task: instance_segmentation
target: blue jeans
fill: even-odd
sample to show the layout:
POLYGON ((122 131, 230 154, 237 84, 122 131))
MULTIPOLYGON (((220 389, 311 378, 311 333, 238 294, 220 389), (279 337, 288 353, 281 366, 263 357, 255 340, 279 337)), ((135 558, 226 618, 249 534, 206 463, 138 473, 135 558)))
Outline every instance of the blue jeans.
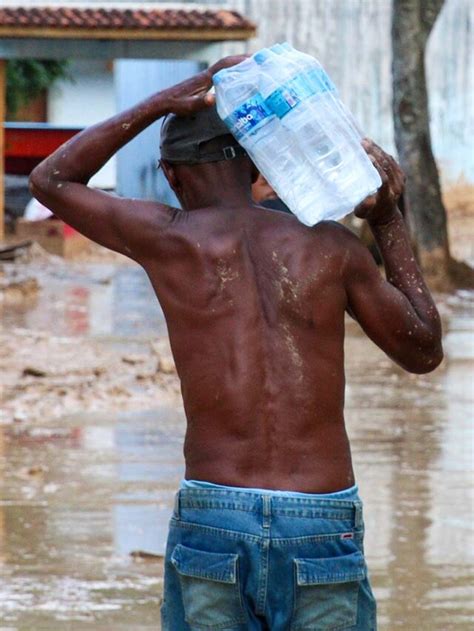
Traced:
POLYGON ((376 631, 376 606, 368 578, 363 552, 363 528, 362 507, 356 487, 331 494, 310 494, 248 489, 192 482, 178 492, 170 525, 165 561, 164 599, 162 606, 162 631, 255 631, 260 630, 283 631, 376 631))

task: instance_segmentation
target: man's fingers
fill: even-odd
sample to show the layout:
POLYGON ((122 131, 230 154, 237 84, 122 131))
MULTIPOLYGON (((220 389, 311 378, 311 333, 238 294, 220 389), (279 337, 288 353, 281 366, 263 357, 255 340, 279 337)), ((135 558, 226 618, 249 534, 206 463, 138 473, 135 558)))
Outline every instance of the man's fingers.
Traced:
POLYGON ((367 152, 372 162, 381 176, 383 184, 390 187, 392 193, 398 196, 403 189, 404 185, 404 175, 397 162, 391 155, 387 153, 371 140, 367 138, 363 138, 362 145, 367 152))
POLYGON ((249 58, 249 55, 235 55, 233 56, 228 56, 220 60, 214 64, 209 68, 211 75, 213 75, 222 69, 236 65, 249 58))
POLYGON ((374 143, 374 150, 375 154, 386 172, 394 175, 398 175, 398 172, 401 171, 399 166, 394 157, 383 150, 383 149, 374 143))
POLYGON ((365 217, 376 204, 376 194, 366 197, 360 204, 358 204, 354 209, 354 213, 357 217, 361 218, 365 218, 365 217))
POLYGON ((386 154, 389 161, 391 165, 391 167, 393 171, 397 176, 398 177, 403 177, 403 172, 399 165, 393 156, 389 154, 386 154))
POLYGON ((392 156, 383 152, 384 158, 382 164, 383 169, 387 173, 388 177, 389 183, 390 188, 393 194, 397 197, 399 196, 404 187, 404 176, 403 172, 395 160, 392 156))
POLYGON ((170 108, 170 112, 180 116, 187 116, 193 113, 204 109, 214 104, 216 98, 211 94, 208 93, 204 94, 192 96, 178 97, 171 101, 170 108))
POLYGON ((388 176, 388 184, 392 193, 395 198, 398 198, 404 188, 405 180, 405 175, 397 162, 393 156, 387 153, 380 148, 376 151, 376 155, 381 157, 382 161, 382 167, 388 176))
POLYGON ((401 194, 404 189, 405 185, 405 176, 402 170, 396 164, 396 168, 394 170, 395 188, 395 192, 397 196, 397 197, 401 194))
POLYGON ((216 101, 216 99, 215 94, 209 93, 207 93, 204 97, 204 99, 205 105, 210 106, 214 105, 216 101))
POLYGON ((391 156, 389 156, 392 166, 393 171, 395 178, 398 191, 403 191, 405 185, 406 177, 404 172, 399 165, 395 159, 391 156))
POLYGON ((193 96, 188 99, 188 104, 193 112, 201 110, 214 104, 215 98, 213 94, 205 93, 207 94, 193 96))
POLYGON ((361 143, 366 152, 369 156, 373 163, 375 159, 375 161, 386 170, 388 168, 388 164, 386 158, 386 154, 372 140, 368 138, 364 138, 361 143))
POLYGON ((376 157, 379 163, 387 172, 391 167, 389 162, 387 154, 375 143, 373 143, 372 148, 373 153, 376 157))
POLYGON ((366 137, 364 137, 361 142, 362 146, 367 150, 370 149, 370 148, 373 143, 373 142, 370 138, 366 137))
POLYGON ((390 156, 383 151, 372 139, 368 138, 364 138, 362 141, 362 145, 366 151, 370 156, 374 156, 379 164, 386 170, 391 168, 389 161, 390 156))
POLYGON ((382 182, 382 187, 386 186, 389 182, 389 177, 386 171, 375 157, 371 155, 369 155, 370 158, 372 163, 378 172, 381 178, 382 182))
POLYGON ((404 173, 394 158, 386 152, 370 139, 364 138, 361 143, 368 155, 374 167, 380 175, 382 183, 375 196, 370 197, 363 201, 354 211, 357 217, 368 219, 373 216, 377 216, 380 212, 384 212, 384 208, 388 207, 394 204, 403 191, 405 178, 404 173))

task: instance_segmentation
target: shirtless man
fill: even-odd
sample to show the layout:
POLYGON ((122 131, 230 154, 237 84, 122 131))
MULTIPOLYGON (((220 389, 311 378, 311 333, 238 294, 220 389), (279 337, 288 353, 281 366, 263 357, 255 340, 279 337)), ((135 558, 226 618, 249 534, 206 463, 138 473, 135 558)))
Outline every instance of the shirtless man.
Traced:
POLYGON ((178 493, 171 521, 165 563, 165 588, 162 616, 163 631, 218 629, 229 631, 294 629, 370 631, 376 630, 375 607, 363 554, 363 520, 344 423, 344 316, 347 311, 382 350, 404 369, 416 373, 430 372, 442 361, 441 330, 438 313, 415 260, 397 202, 403 188, 403 174, 394 160, 369 140, 364 145, 384 181, 379 191, 356 209, 370 225, 384 261, 387 279, 383 279, 367 250, 351 232, 335 222, 322 222, 310 229, 288 214, 263 209, 251 201, 251 185, 257 174, 251 161, 217 120, 208 91, 215 71, 241 60, 229 57, 193 78, 152 96, 134 107, 78 134, 36 168, 30 177, 32 194, 69 224, 93 240, 136 260, 147 272, 164 311, 183 396, 187 422, 185 445, 186 476, 178 493), (87 187, 88 180, 118 150, 153 122, 168 114, 162 133, 162 166, 184 209, 180 210, 152 201, 122 199, 87 187))

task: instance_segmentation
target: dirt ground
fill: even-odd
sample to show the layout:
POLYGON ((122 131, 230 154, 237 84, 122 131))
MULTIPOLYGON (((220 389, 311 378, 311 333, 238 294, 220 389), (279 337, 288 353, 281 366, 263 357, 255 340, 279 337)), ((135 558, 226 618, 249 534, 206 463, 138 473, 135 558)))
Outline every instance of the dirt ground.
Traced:
MULTIPOLYGON (((0 424, 60 417, 67 413, 140 409, 147 409, 155 403, 157 390, 162 401, 179 395, 179 386, 167 337, 163 335, 132 346, 113 339, 97 339, 83 323, 88 317, 88 298, 109 288, 117 268, 136 268, 135 264, 124 257, 93 244, 71 262, 47 253, 35 244, 32 249, 22 260, 0 266, 0 275, 4 288, 0 309, 3 325, 0 331, 0 364, 2 368, 2 408, 0 412, 0 424), (19 326, 27 313, 42 315, 40 327, 19 326), (70 330, 57 334, 54 319, 65 315, 70 318, 70 330)), ((102 305, 98 305, 94 317, 100 318, 102 305)))

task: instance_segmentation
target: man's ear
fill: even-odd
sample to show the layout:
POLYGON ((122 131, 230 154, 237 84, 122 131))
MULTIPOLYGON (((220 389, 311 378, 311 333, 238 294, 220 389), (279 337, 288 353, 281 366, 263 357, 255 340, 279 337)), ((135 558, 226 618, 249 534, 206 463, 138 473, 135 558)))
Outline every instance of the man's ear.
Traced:
POLYGON ((166 178, 172 189, 176 195, 179 195, 180 186, 179 185, 179 181, 177 177, 176 172, 173 165, 164 160, 161 160, 160 163, 166 178))

